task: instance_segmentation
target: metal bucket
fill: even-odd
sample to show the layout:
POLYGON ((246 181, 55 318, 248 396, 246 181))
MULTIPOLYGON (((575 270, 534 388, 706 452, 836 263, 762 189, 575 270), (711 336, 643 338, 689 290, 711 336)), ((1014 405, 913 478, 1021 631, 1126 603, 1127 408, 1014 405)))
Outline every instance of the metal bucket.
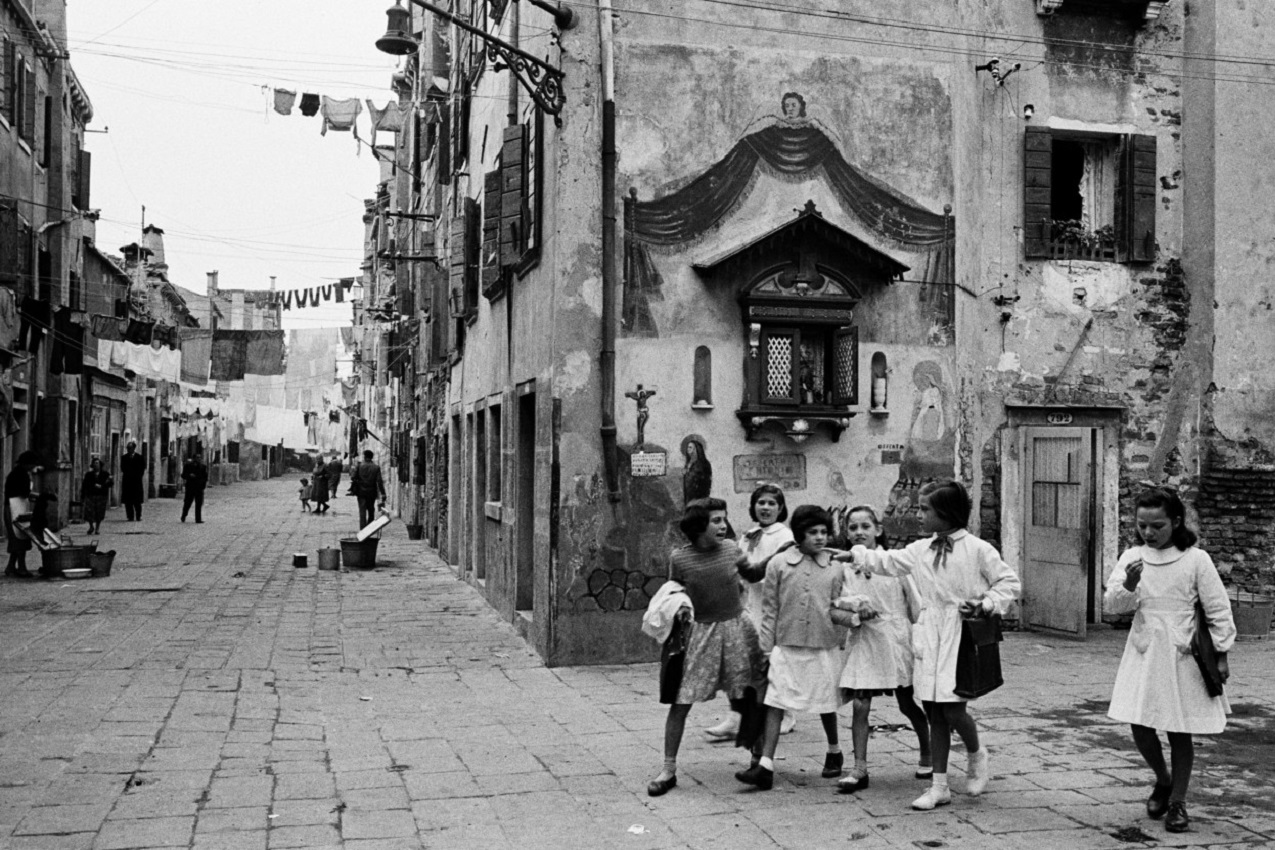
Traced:
POLYGON ((1230 590, 1232 611, 1237 631, 1237 639, 1266 639, 1269 635, 1273 616, 1275 616, 1275 599, 1259 594, 1234 589, 1230 590))
POLYGON ((89 565, 92 571, 92 577, 105 577, 110 575, 116 553, 115 549, 105 552, 93 552, 89 554, 89 565))
POLYGON ((339 570, 341 565, 341 550, 333 548, 324 548, 318 550, 318 569, 332 571, 339 570))
POLYGON ((376 565, 376 556, 380 538, 372 538, 362 541, 352 538, 348 538, 340 540, 341 550, 341 558, 347 568, 360 569, 373 569, 376 565))

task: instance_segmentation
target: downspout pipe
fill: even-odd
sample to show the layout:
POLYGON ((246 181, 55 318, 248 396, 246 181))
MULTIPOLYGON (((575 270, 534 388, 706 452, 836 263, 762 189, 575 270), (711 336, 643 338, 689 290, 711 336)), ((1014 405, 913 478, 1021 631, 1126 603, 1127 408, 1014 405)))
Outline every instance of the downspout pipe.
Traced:
POLYGON ((598 0, 602 95, 602 270, 602 329, 600 358, 601 380, 601 438, 608 500, 614 504, 620 501, 616 420, 615 411, 617 301, 616 296, 616 161, 614 87, 613 16, 611 0, 598 0))

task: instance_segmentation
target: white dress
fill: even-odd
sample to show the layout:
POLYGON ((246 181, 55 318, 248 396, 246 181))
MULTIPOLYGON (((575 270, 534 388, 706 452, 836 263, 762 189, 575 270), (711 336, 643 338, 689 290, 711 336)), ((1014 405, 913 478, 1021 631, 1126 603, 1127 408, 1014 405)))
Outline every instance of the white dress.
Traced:
MULTIPOLYGON (((786 544, 795 540, 789 527, 780 521, 764 527, 758 526, 745 533, 741 546, 748 558, 750 567, 763 568, 776 553, 786 544)), ((746 591, 745 608, 754 625, 760 628, 762 615, 763 581, 753 583, 745 582, 746 591)))
POLYGON ((1105 588, 1104 602, 1107 609, 1119 613, 1136 611, 1116 678, 1108 714, 1114 720, 1169 732, 1212 734, 1223 732, 1230 709, 1226 696, 1210 697, 1189 646, 1194 632, 1194 607, 1197 597, 1203 605, 1216 651, 1225 652, 1231 648, 1236 636, 1229 598, 1210 556, 1198 547, 1158 549, 1140 546, 1123 553, 1105 588), (1138 558, 1144 562, 1142 576, 1134 592, 1125 590, 1126 567, 1138 558))
POLYGON ((994 547, 961 528, 950 534, 952 550, 937 570, 935 566, 934 536, 916 541, 901 550, 868 549, 862 546, 852 547, 855 563, 874 573, 895 576, 911 575, 917 586, 924 607, 912 632, 915 661, 913 671, 914 696, 917 700, 939 702, 965 702, 955 694, 956 665, 961 633, 960 604, 966 599, 983 598, 985 610, 1003 614, 1008 604, 1020 596, 1021 583, 1013 569, 1003 561, 994 547))
MULTIPOLYGON (((861 576, 847 565, 841 598, 863 597, 878 615, 850 631, 840 687, 851 691, 882 690, 911 686, 913 679, 912 623, 909 614, 909 596, 917 592, 909 589, 910 579, 885 576, 861 576)), ((913 599, 914 607, 919 607, 919 600, 913 599)))

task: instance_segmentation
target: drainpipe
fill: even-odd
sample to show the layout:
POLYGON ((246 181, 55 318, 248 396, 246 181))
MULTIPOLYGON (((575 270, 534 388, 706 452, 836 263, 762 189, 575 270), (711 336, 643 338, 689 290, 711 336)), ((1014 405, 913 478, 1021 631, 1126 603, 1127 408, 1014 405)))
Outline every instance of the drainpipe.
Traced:
POLYGON ((616 226, 616 157, 615 134, 613 29, 611 0, 598 0, 603 105, 602 124, 602 341, 600 356, 601 376, 601 435, 605 476, 609 499, 613 504, 620 501, 618 477, 617 430, 615 418, 616 260, 615 230, 616 226))

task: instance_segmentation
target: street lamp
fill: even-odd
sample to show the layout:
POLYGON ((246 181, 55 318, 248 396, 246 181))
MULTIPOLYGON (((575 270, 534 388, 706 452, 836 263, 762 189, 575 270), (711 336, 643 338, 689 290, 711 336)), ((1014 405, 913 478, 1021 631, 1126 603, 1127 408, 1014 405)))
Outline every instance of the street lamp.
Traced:
MULTIPOLYGON (((542 110, 556 118, 564 105, 565 97, 562 90, 563 72, 540 59, 473 25, 448 11, 423 0, 408 0, 408 2, 444 19, 485 42, 490 50, 508 67, 542 110)), ((409 55, 419 50, 419 42, 411 35, 411 12, 401 5, 401 0, 395 0, 395 5, 387 10, 387 31, 376 43, 376 47, 383 52, 399 56, 409 55)), ((527 0, 535 5, 553 14, 555 25, 560 29, 569 29, 577 23, 576 14, 566 5, 545 0, 527 0)))

